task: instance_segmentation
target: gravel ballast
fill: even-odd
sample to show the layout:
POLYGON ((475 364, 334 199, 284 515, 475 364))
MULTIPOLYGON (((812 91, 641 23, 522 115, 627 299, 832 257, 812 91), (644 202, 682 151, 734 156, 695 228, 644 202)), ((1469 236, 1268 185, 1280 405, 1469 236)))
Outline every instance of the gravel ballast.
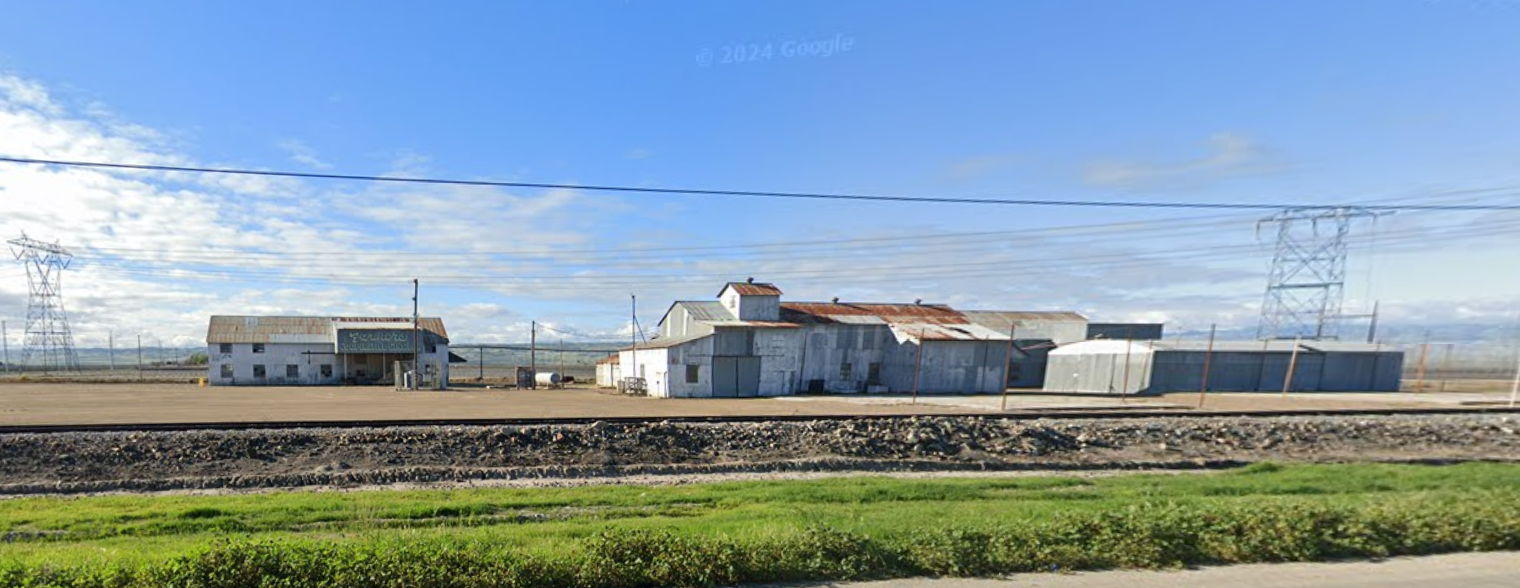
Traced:
POLYGON ((21 433, 0 435, 0 494, 18 494, 429 483, 528 478, 572 478, 729 472, 858 470, 893 471, 1050 469, 1205 468, 1261 461, 1447 461, 1520 459, 1520 418, 1510 415, 1462 415, 1104 418, 1018 421, 973 416, 737 423, 597 423, 586 425, 443 426, 333 429, 274 429, 156 432, 21 433))

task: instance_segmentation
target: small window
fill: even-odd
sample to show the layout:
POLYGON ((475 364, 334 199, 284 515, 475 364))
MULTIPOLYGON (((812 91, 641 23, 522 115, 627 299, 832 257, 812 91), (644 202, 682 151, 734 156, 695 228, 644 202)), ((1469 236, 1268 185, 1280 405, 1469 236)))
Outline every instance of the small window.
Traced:
POLYGON ((437 353, 436 343, 428 343, 426 350, 427 353, 437 353))
POLYGON ((298 364, 287 364, 286 369, 286 378, 299 378, 299 368, 298 364))
POLYGON ((699 383, 699 370, 700 366, 696 364, 686 364, 686 383, 691 384, 699 383))
POLYGON ((251 345, 253 353, 265 353, 265 344, 261 343, 254 343, 251 345))
POLYGON ((253 365, 253 375, 255 379, 262 379, 266 378, 266 366, 262 365, 253 365))
POLYGON ((220 343, 219 346, 219 352, 223 354, 228 354, 232 353, 233 347, 232 343, 220 343))
POLYGON ((332 365, 330 364, 321 364, 319 370, 320 368, 320 374, 322 378, 331 378, 333 374, 332 365))
POLYGON ((225 379, 229 379, 233 378, 233 364, 222 364, 220 367, 220 374, 221 378, 225 379))
POLYGON ((875 385, 880 384, 880 372, 881 364, 878 362, 872 362, 868 364, 868 373, 867 380, 868 384, 875 385))
POLYGON ((846 361, 841 363, 839 379, 844 380, 850 380, 851 376, 852 366, 850 362, 846 361))

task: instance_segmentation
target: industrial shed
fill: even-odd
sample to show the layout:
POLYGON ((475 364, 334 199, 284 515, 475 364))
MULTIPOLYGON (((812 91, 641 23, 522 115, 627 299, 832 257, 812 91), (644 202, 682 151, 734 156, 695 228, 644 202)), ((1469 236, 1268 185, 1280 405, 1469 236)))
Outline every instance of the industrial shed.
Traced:
POLYGON ((1398 391, 1404 353, 1372 344, 1309 341, 1215 342, 1211 352, 1208 342, 1176 342, 1113 340, 1092 340, 1059 347, 1050 353, 1045 387, 1047 391, 1114 394, 1155 394, 1180 391, 1202 390, 1206 362, 1208 366, 1208 391, 1281 391, 1287 382, 1291 391, 1398 391), (1290 364, 1294 365, 1291 381, 1287 378, 1290 364))
POLYGON ((452 357, 448 349, 448 338, 442 320, 436 317, 422 317, 414 330, 412 317, 237 316, 217 315, 210 317, 207 334, 208 354, 208 382, 214 385, 310 385, 391 383, 395 380, 394 361, 411 362, 420 348, 424 382, 442 387, 448 380, 448 367, 452 357))
POLYGON ((1010 332, 1021 342, 1081 341, 1086 331, 1086 318, 1067 312, 959 311, 943 304, 847 302, 782 302, 780 290, 773 284, 750 282, 726 283, 715 301, 676 301, 660 321, 660 336, 647 344, 621 351, 619 359, 625 378, 639 379, 648 395, 659 397, 736 397, 823 393, 996 393, 1006 389, 1011 355, 1015 365, 1025 356, 1018 345, 1010 346, 1010 332))

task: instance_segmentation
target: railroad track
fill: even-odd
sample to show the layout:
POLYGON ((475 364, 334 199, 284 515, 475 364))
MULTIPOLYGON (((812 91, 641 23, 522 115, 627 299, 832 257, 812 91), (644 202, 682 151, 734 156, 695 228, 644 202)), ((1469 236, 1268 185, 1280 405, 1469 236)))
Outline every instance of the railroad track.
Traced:
POLYGON ((657 422, 680 423, 727 423, 788 422, 826 420, 882 420, 947 417, 1007 420, 1080 419, 1205 418, 1312 416, 1366 416, 1520 414, 1520 408, 1496 407, 1448 408, 1326 409, 1239 411, 1202 411, 1167 409, 1139 409, 1113 410, 1108 408, 1076 409, 1067 408, 1046 410, 1032 409, 1003 413, 936 412, 886 415, 835 414, 580 417, 425 419, 212 422, 0 425, 0 434, 99 432, 160 432, 214 430, 244 430, 310 428, 322 429, 436 426, 482 426, 587 425, 596 423, 633 424, 657 422))

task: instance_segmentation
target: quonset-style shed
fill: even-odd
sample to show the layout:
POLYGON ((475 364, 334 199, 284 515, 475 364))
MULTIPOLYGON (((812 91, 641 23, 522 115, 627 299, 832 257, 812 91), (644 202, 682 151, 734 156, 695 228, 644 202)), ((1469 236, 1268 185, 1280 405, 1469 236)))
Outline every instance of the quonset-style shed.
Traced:
POLYGON ((1107 340, 1092 340, 1061 346, 1049 354, 1045 387, 1046 391, 1115 394, 1135 394, 1201 390, 1207 361, 1209 391, 1281 391, 1287 382, 1291 391, 1398 391, 1404 352, 1372 344, 1308 341, 1216 342, 1210 352, 1207 342, 1178 342, 1107 340), (1287 379, 1289 364, 1294 365, 1291 383, 1287 379))

